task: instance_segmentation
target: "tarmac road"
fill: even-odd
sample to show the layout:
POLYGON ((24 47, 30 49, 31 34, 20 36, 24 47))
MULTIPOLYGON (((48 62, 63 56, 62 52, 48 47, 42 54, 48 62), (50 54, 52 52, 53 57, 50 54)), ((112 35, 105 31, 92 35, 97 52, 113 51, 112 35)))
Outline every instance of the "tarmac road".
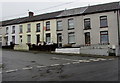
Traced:
POLYGON ((112 58, 108 59, 104 58, 83 57, 79 56, 74 56, 58 55, 54 54, 38 53, 34 53, 24 52, 12 51, 4 50, 3 49, 2 54, 3 70, 1 71, 2 75, 2 81, 118 81, 118 76, 119 78, 118 71, 118 58, 112 58))

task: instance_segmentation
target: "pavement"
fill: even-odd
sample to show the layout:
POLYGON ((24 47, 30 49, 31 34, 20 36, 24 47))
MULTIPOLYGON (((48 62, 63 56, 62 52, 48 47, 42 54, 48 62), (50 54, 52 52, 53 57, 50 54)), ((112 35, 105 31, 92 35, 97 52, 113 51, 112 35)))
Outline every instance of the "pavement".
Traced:
POLYGON ((0 71, 0 72, 2 75, 2 81, 118 81, 119 79, 119 75, 118 70, 119 72, 118 64, 119 58, 101 58, 89 57, 73 56, 59 55, 55 54, 41 53, 22 52, 16 51, 3 50, 2 53, 2 71, 0 71))

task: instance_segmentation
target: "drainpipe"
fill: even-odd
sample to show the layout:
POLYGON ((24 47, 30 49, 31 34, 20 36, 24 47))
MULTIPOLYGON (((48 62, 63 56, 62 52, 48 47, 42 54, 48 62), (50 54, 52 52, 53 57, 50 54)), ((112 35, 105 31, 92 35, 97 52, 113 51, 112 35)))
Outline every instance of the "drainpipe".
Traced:
POLYGON ((120 27, 119 20, 119 10, 117 10, 117 18, 118 30, 118 44, 120 47, 120 30, 119 32, 120 28, 119 25, 120 27))
POLYGON ((44 42, 44 19, 43 21, 43 44, 44 42))

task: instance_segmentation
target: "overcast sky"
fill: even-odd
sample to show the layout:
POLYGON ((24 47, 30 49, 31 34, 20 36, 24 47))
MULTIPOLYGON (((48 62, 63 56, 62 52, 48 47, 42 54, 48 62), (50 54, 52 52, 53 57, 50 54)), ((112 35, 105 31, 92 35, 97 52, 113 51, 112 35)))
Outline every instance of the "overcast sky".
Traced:
POLYGON ((28 16, 28 11, 30 11, 34 12, 35 15, 45 13, 57 11, 61 10, 74 8, 78 7, 82 7, 90 5, 94 5, 99 4, 106 3, 120 1, 118 0, 28 0, 25 2, 24 2, 25 0, 19 0, 21 1, 15 0, 1 0, 0 3, 0 20, 4 20, 16 18, 27 16, 28 16))

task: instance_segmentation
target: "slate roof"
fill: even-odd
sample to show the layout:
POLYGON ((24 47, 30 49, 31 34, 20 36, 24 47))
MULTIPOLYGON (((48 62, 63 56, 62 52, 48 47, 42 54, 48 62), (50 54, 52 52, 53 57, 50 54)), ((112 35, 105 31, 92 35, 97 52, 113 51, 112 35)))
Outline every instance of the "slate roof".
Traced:
MULTIPOLYGON (((58 18, 66 17, 78 15, 87 14, 96 13, 110 11, 116 10, 120 9, 120 2, 114 2, 112 3, 102 4, 90 6, 77 8, 66 10, 65 10, 54 12, 43 14, 38 15, 30 17, 26 17, 13 19, 10 20, 2 21, 2 26, 10 25, 24 23, 38 21, 51 19, 58 18)), ((1 22, 0 25, 1 27, 1 22)))
POLYGON ((89 7, 79 7, 81 8, 77 8, 66 10, 65 10, 60 14, 56 17, 63 17, 72 16, 84 13, 84 11, 89 7))
POLYGON ((112 3, 100 4, 98 5, 88 6, 89 7, 85 10, 84 14, 96 13, 108 11, 112 11, 115 10, 120 9, 120 2, 114 2, 112 3))

